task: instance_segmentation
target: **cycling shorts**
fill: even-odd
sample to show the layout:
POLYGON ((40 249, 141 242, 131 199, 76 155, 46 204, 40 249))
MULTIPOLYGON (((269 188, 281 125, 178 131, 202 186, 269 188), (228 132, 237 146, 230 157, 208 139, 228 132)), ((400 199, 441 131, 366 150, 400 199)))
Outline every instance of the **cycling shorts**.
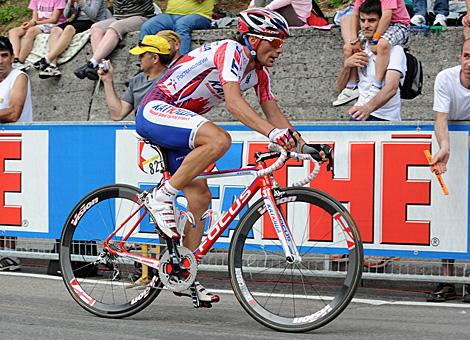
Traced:
POLYGON ((161 147, 166 156, 168 170, 173 174, 179 167, 187 154, 195 148, 195 139, 198 129, 209 120, 200 115, 189 110, 183 109, 159 100, 149 101, 146 105, 139 107, 136 117, 136 130, 138 134, 155 144, 161 147))

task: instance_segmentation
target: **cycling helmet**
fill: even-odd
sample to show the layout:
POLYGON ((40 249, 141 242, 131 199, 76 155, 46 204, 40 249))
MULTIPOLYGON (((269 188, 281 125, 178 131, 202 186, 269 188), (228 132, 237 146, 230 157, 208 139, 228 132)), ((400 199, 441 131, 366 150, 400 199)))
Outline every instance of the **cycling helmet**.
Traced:
POLYGON ((283 39, 287 38, 289 35, 289 29, 288 24, 284 17, 276 12, 270 10, 259 8, 253 8, 240 12, 237 28, 239 33, 250 35, 250 34, 283 39))

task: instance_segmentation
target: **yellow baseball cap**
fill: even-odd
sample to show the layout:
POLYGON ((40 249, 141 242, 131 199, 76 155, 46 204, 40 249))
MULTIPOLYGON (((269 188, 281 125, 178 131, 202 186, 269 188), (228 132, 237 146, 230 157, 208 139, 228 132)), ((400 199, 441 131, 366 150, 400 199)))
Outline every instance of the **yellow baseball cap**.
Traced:
POLYGON ((129 53, 135 55, 140 55, 146 52, 169 55, 171 51, 171 47, 168 41, 164 38, 160 36, 152 35, 147 35, 140 41, 139 41, 138 45, 130 50, 129 53))

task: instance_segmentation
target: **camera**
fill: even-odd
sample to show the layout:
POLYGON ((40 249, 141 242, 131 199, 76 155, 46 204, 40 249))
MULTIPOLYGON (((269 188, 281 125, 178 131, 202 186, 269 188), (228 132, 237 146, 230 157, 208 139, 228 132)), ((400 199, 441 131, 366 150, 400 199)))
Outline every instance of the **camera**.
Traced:
POLYGON ((107 73, 108 72, 110 67, 109 65, 109 61, 103 59, 99 65, 98 66, 99 68, 103 70, 103 72, 107 73))

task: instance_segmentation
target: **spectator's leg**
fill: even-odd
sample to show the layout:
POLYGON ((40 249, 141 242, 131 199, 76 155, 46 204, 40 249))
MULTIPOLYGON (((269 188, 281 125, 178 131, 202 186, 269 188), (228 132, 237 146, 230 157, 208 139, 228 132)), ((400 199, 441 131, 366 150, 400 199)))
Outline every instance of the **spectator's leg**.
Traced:
POLYGON ((191 33, 193 30, 204 29, 210 29, 211 25, 210 20, 200 15, 195 14, 191 14, 182 16, 176 20, 175 25, 175 32, 179 34, 181 38, 181 46, 180 50, 181 54, 187 54, 191 49, 191 33))
POLYGON ((413 0, 413 7, 414 15, 420 15, 425 18, 426 18, 427 12, 427 0, 413 0))
MULTIPOLYGON (((352 39, 351 34, 351 18, 352 18, 351 14, 347 14, 342 17, 341 22, 341 32, 343 39, 344 43, 343 48, 343 52, 344 60, 350 57, 353 53, 351 44, 348 42, 352 39)), ((357 87, 358 79, 357 67, 351 70, 349 78, 348 83, 351 87, 354 82, 355 86, 352 87, 357 87)))
POLYGON ((380 39, 377 45, 377 55, 375 69, 375 81, 374 85, 379 88, 382 87, 385 76, 386 70, 388 66, 390 59, 390 55, 391 47, 388 41, 384 39, 380 39))
POLYGON ((95 61, 100 61, 100 60, 105 58, 110 55, 112 51, 116 48, 120 40, 119 36, 116 31, 112 29, 108 29, 101 40, 99 45, 95 51, 94 49, 93 57, 91 58, 97 60, 95 61))
POLYGON ((12 43, 14 57, 18 58, 20 53, 21 42, 21 38, 26 32, 25 30, 19 27, 18 27, 11 29, 8 33, 10 42, 12 43))
POLYGON ((167 14, 160 14, 148 20, 141 26, 140 31, 139 40, 142 40, 145 35, 152 35, 157 33, 163 30, 174 30, 174 26, 173 15, 167 14))
POLYGON ((470 27, 464 27, 464 38, 466 39, 470 39, 470 27))
POLYGON ((434 4, 433 10, 436 15, 439 14, 441 14, 447 17, 449 14, 449 0, 436 0, 434 4))
POLYGON ((57 27, 53 28, 51 32, 51 36, 49 40, 50 41, 49 50, 46 61, 51 61, 49 62, 57 66, 57 60, 58 56, 64 52, 68 47, 74 36, 76 32, 75 28, 71 25, 67 25, 63 31, 57 27), (61 30, 55 39, 55 40, 51 45, 52 33, 56 29, 61 30))
POLYGON ((20 52, 18 58, 20 62, 24 62, 31 51, 33 47, 34 41, 37 35, 41 33, 42 32, 39 28, 34 26, 34 27, 29 28, 26 32, 23 39, 23 44, 21 45, 20 52))
POLYGON ((91 28, 90 34, 90 38, 92 50, 93 53, 97 50, 110 24, 116 20, 117 19, 109 19, 94 24, 91 28))
POLYGON ((51 29, 51 30, 48 42, 49 49, 48 47, 49 52, 47 53, 45 58, 47 63, 50 64, 56 64, 56 55, 55 58, 51 51, 55 50, 55 46, 56 47, 61 36, 64 31, 61 27, 55 27, 51 29))

